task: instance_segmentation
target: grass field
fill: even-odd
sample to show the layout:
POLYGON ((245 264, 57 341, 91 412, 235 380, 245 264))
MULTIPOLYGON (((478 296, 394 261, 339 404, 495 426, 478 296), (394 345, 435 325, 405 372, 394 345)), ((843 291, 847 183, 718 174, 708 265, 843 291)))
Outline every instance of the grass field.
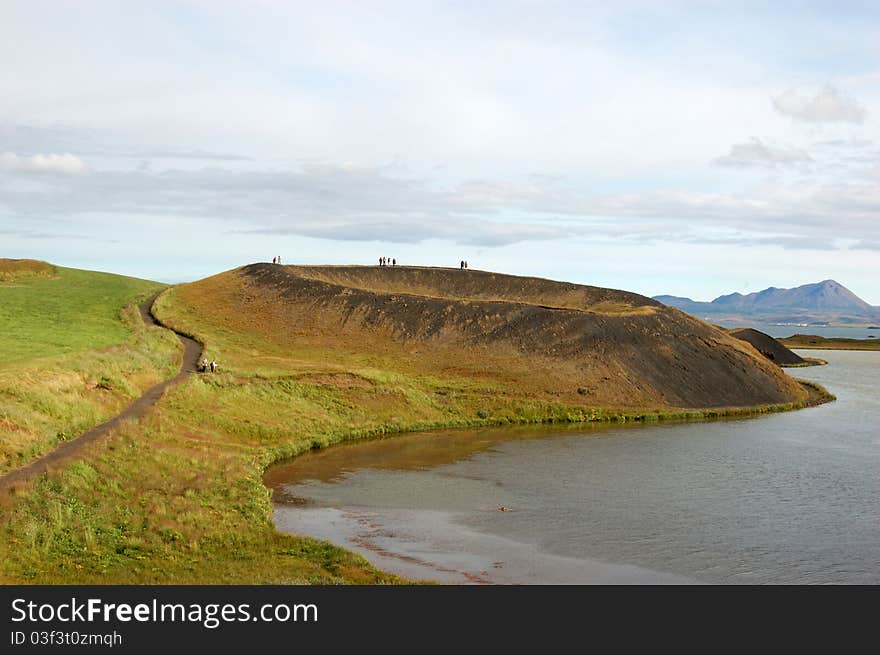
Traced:
POLYGON ((208 356, 220 362, 221 373, 197 375, 169 391, 149 416, 86 448, 78 461, 0 500, 0 581, 44 583, 359 583, 398 582, 398 578, 374 569, 361 557, 324 542, 278 533, 273 526, 270 493, 262 483, 264 469, 274 461, 344 440, 445 426, 490 425, 543 422, 697 419, 792 409, 796 403, 747 409, 691 411, 666 409, 640 411, 588 408, 529 394, 513 382, 488 376, 436 374, 400 365, 382 356, 324 350, 316 345, 300 345, 267 331, 267 317, 257 314, 242 319, 247 329, 231 329, 227 307, 197 285, 184 285, 165 291, 155 306, 161 319, 205 342, 208 356))
POLYGON ((127 342, 131 335, 131 326, 120 320, 120 313, 125 306, 160 290, 164 285, 149 281, 110 274, 57 267, 54 277, 24 277, 0 283, 0 360, 6 364, 88 350, 95 350, 109 345, 127 342))
POLYGON ((0 473, 20 465, 115 414, 141 392, 174 372, 178 358, 178 341, 165 330, 144 327, 136 304, 163 288, 161 284, 129 277, 57 267, 37 268, 29 261, 18 276, 16 260, 0 260, 6 282, 0 282, 0 455, 0 473))

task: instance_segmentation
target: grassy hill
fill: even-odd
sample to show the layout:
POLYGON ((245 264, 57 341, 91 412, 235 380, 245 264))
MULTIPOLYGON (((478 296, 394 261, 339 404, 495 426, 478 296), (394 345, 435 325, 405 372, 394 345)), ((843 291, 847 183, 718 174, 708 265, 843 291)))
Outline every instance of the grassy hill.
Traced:
POLYGON ((270 493, 261 480, 266 467, 280 459, 342 441, 445 426, 498 425, 533 422, 642 421, 754 414, 797 407, 811 401, 806 390, 746 344, 684 314, 634 294, 526 278, 444 269, 251 266, 165 290, 153 307, 160 320, 205 342, 207 356, 220 362, 220 373, 194 376, 168 391, 155 412, 87 448, 81 460, 31 484, 0 506, 4 538, 0 543, 0 581, 58 583, 345 583, 397 581, 357 556, 327 543, 278 533, 273 526, 270 493), (662 383, 665 366, 672 382, 662 383))
MULTIPOLYGON (((409 376, 431 376, 455 386, 465 381, 497 389, 505 394, 589 407, 649 409, 741 407, 803 400, 803 388, 743 342, 692 317, 647 298, 622 291, 468 270, 403 267, 298 267, 255 264, 172 290, 162 316, 185 330, 197 331, 202 340, 221 349, 227 365, 242 373, 281 371, 303 373, 311 371, 360 375, 359 370, 373 368, 409 376)), ((429 384, 424 391, 434 394, 436 389, 429 384)))
POLYGON ((135 305, 162 289, 165 285, 129 277, 53 266, 42 261, 0 259, 0 434, 0 472, 22 464, 67 439, 117 413, 125 403, 173 371, 177 349, 176 341, 163 330, 146 331, 135 305))

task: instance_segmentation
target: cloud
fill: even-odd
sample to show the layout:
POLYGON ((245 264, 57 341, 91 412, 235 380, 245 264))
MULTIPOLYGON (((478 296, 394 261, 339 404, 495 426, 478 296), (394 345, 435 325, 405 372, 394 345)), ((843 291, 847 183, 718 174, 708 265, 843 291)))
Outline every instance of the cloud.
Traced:
POLYGON ((133 151, 123 151, 115 152, 105 148, 105 154, 135 158, 174 159, 208 160, 219 161, 252 161, 251 157, 236 154, 206 151, 202 149, 186 150, 155 150, 133 151))
POLYGON ((814 188, 796 183, 742 193, 659 192, 616 195, 600 199, 593 208, 593 212, 617 217, 630 226, 640 223, 656 229, 641 232, 642 240, 682 242, 713 240, 717 230, 734 231, 740 244, 774 242, 785 247, 814 249, 823 242, 833 244, 836 239, 851 239, 873 242, 880 240, 880 186, 877 182, 851 183, 837 182, 814 188))
POLYGON ((69 153, 61 154, 39 154, 28 157, 23 157, 11 152, 0 153, 0 171, 21 174, 43 174, 67 176, 82 175, 87 169, 83 161, 78 157, 69 153))
POLYGON ((440 189, 424 180, 392 176, 382 168, 345 162, 338 164, 305 164, 295 170, 238 170, 227 168, 153 171, 145 168, 127 171, 94 170, 75 184, 36 185, 0 184, 0 210, 23 221, 35 217, 74 218, 85 214, 122 215, 132 214, 227 221, 227 232, 298 235, 342 241, 385 241, 399 243, 415 243, 435 239, 482 246, 499 246, 526 241, 560 239, 574 235, 576 228, 561 223, 550 224, 524 210, 513 220, 502 212, 523 206, 537 191, 517 191, 513 185, 480 180, 440 189))
POLYGON ((305 164, 294 170, 261 170, 207 167, 197 170, 94 170, 72 183, 69 178, 56 177, 51 185, 27 183, 0 175, 0 213, 24 227, 37 218, 50 218, 60 224, 79 224, 82 216, 97 215, 114 222, 132 216, 215 222, 218 233, 233 234, 298 235, 342 242, 377 241, 412 244, 435 240, 489 247, 528 242, 586 238, 592 241, 623 242, 726 243, 730 245, 774 244, 797 249, 827 248, 837 238, 880 243, 880 180, 867 177, 804 185, 799 179, 739 192, 701 192, 686 190, 600 194, 554 181, 544 184, 533 176, 521 184, 514 181, 478 178, 443 187, 430 180, 395 176, 383 168, 344 163, 336 164, 305 164))
POLYGON ((851 138, 849 139, 833 139, 814 142, 813 145, 818 147, 837 148, 854 148, 856 149, 869 147, 873 145, 874 141, 870 139, 856 138, 851 138))
POLYGON ((835 88, 830 85, 821 90, 813 97, 804 96, 793 90, 788 91, 773 99, 773 107, 781 113, 794 119, 812 123, 846 122, 860 124, 864 122, 867 113, 866 109, 853 98, 843 95, 835 88))
POLYGON ((749 142, 732 145, 729 154, 715 159, 713 163, 723 166, 734 167, 749 167, 756 166, 773 167, 808 162, 813 160, 804 150, 796 148, 763 143, 759 138, 752 138, 749 142))

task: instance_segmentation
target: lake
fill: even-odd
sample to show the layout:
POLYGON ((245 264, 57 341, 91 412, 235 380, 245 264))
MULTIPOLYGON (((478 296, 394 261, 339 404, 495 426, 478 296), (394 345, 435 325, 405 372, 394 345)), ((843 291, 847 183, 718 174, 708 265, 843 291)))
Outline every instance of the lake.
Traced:
POLYGON ((458 583, 619 583, 623 584, 704 583, 736 584, 841 583, 880 584, 880 352, 801 351, 828 360, 828 366, 789 370, 794 376, 817 381, 839 397, 836 402, 809 409, 748 419, 695 423, 456 430, 408 435, 335 447, 312 453, 270 469, 265 482, 275 489, 275 519, 278 529, 327 539, 363 554, 379 567, 408 577, 458 583))
POLYGON ((797 334, 813 335, 828 338, 869 339, 880 339, 880 329, 871 329, 865 326, 852 327, 844 326, 810 326, 765 324, 759 323, 737 324, 722 321, 717 323, 727 328, 751 327, 776 338, 785 338, 797 334))

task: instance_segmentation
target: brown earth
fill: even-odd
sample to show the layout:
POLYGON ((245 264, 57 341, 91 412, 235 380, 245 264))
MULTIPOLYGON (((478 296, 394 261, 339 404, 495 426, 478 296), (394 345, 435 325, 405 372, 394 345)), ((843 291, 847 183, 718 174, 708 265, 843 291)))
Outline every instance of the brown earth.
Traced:
POLYGON ((767 358, 780 366, 803 366, 809 364, 806 360, 790 350, 770 335, 751 328, 739 328, 726 331, 738 339, 748 342, 767 358))
POLYGON ((721 408, 797 402, 807 397, 803 387, 747 344, 683 312, 637 294, 541 279, 469 270, 418 267, 292 266, 253 264, 178 288, 194 316, 207 317, 229 332, 254 334, 254 341, 267 340, 308 362, 320 357, 323 363, 350 366, 352 362, 386 370, 473 379, 531 395, 591 407, 648 408, 721 408))
POLYGON ((18 259, 0 258, 0 282, 7 282, 25 278, 30 278, 39 277, 50 278, 57 275, 57 270, 55 266, 43 261, 28 259, 18 259))

